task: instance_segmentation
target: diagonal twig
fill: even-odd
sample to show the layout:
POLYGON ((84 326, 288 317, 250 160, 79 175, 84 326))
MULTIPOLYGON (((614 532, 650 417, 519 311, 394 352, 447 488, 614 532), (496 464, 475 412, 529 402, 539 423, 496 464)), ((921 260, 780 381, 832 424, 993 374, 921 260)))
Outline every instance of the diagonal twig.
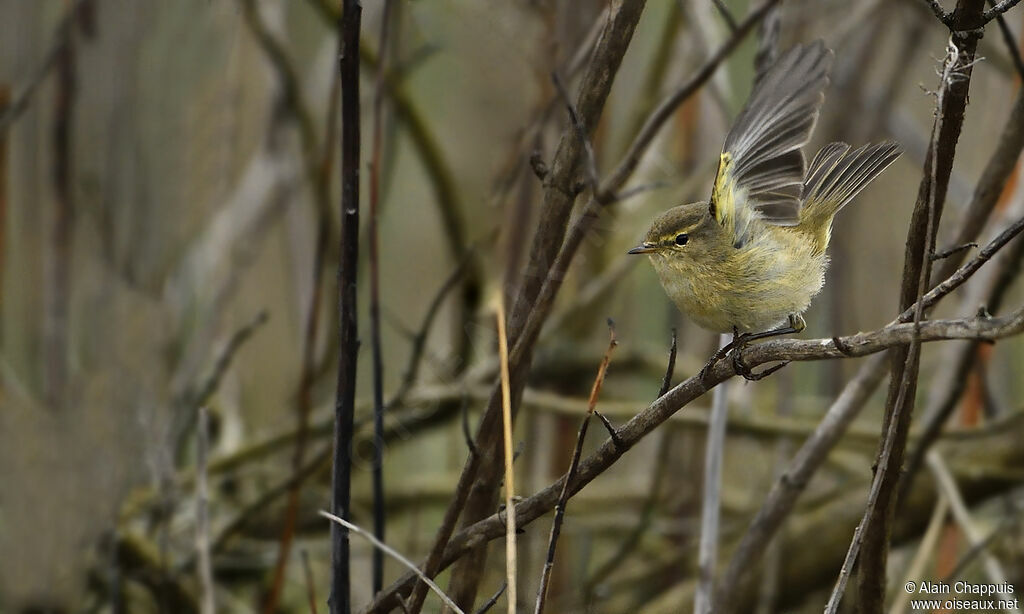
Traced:
POLYGON ((569 495, 569 487, 573 480, 579 465, 583 445, 590 420, 594 413, 600 392, 603 385, 612 354, 617 345, 614 323, 610 318, 608 322, 609 334, 609 343, 598 369, 588 401, 588 410, 580 425, 565 482, 556 505, 548 544, 547 555, 543 568, 533 614, 542 614, 546 603, 551 574, 553 567, 557 543, 564 520, 565 511, 569 495))
POLYGON ((366 531, 354 524, 337 516, 321 510, 319 514, 324 517, 363 537, 377 549, 382 551, 415 573, 441 598, 443 602, 457 614, 465 614, 444 592, 439 586, 420 572, 416 565, 397 551, 374 537, 371 533, 366 531))

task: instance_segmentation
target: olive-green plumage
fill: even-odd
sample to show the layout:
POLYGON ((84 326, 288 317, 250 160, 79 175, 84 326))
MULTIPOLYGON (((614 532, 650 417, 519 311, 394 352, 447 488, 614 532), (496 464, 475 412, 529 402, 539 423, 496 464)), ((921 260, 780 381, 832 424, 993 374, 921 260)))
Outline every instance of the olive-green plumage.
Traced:
POLYGON ((795 331, 804 327, 800 316, 823 286, 828 260, 826 253, 833 218, 855 195, 901 154, 898 144, 888 142, 852 150, 844 143, 833 143, 823 148, 806 168, 801 149, 814 128, 833 55, 820 41, 789 50, 759 81, 727 137, 710 201, 687 204, 672 208, 655 219, 642 244, 629 252, 648 254, 668 295, 684 313, 702 327, 718 332, 762 332, 789 321, 795 331))

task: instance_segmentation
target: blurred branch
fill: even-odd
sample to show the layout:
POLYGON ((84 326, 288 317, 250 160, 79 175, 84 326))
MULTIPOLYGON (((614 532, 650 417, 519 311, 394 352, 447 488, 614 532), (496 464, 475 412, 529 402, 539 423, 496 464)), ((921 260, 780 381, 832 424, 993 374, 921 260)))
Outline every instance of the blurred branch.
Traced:
MULTIPOLYGON (((948 240, 948 244, 957 245, 969 243, 976 240, 987 222, 1004 188, 1014 169, 1024 145, 1024 89, 1019 89, 1010 115, 1000 130, 1000 137, 979 178, 972 196, 961 217, 955 236, 948 240)), ((962 262, 967 252, 959 252, 937 264, 933 279, 939 280, 948 278, 962 262)))
POLYGON ((208 413, 205 407, 198 408, 196 472, 197 476, 196 499, 196 546, 201 599, 200 604, 201 614, 215 614, 215 587, 212 570, 210 552, 207 477, 207 465, 209 430, 208 413))
POLYGON ((712 0, 712 2, 731 32, 735 32, 738 28, 736 20, 725 4, 723 0, 712 0))
MULTIPOLYGON (((949 504, 953 516, 963 531, 971 547, 975 547, 984 540, 971 518, 965 502, 948 467, 937 451, 931 450, 927 456, 927 463, 943 497, 949 504)), ((983 565, 990 582, 1007 587, 1013 586, 1007 583, 1007 576, 998 560, 989 553, 983 553, 983 565)), ((1005 592, 1001 591, 997 593, 1000 599, 1017 602, 1013 597, 1012 590, 1005 592)), ((1019 607, 1007 607, 1007 611, 1020 613, 1019 607)))
POLYGON ((80 17, 80 12, 84 5, 91 0, 74 0, 66 10, 56 27, 52 42, 41 63, 31 75, 25 84, 8 105, 0 109, 0 133, 5 133, 8 129, 20 116, 27 109, 32 98, 39 86, 49 73, 56 65, 70 43, 76 20, 80 17))
MULTIPOLYGON (((721 515, 722 464, 725 451, 726 431, 728 419, 728 394, 730 381, 725 380, 713 389, 710 417, 705 441, 701 504, 700 531, 698 550, 697 586, 694 597, 694 614, 710 614, 717 611, 715 600, 715 580, 714 575, 718 560, 719 534, 721 515)), ((721 334, 718 347, 725 347, 731 343, 729 334, 721 334)))
MULTIPOLYGON (((997 24, 1009 55, 1016 70, 1019 79, 1024 81, 1024 60, 1021 56, 1021 51, 1012 31, 1005 19, 1002 13, 996 15, 997 24)), ((995 0, 988 0, 989 6, 995 6, 995 0)))
MULTIPOLYGON (((384 495, 383 470, 383 415, 385 408, 383 396, 383 362, 380 332, 380 274, 378 225, 381 185, 380 165, 382 152, 381 136, 383 117, 384 76, 387 64, 387 49, 393 4, 392 0, 384 0, 379 39, 380 56, 378 60, 373 103, 373 116, 369 192, 369 208, 370 314, 372 357, 372 389, 374 408, 374 439, 372 471, 372 479, 374 498, 374 535, 380 542, 385 539, 386 513, 384 495)), ((381 549, 375 549, 372 554, 372 591, 377 594, 383 586, 384 562, 381 549)))

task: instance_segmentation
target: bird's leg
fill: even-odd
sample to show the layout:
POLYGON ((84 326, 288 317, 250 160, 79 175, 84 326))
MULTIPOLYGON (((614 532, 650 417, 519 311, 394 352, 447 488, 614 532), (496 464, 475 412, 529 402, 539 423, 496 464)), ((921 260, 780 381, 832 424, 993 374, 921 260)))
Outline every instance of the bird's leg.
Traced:
POLYGON ((749 381, 756 381, 762 379, 784 367, 788 362, 781 363, 756 374, 743 362, 740 352, 751 341, 801 332, 807 325, 800 314, 790 314, 788 325, 776 329, 755 333, 745 333, 737 338, 731 343, 732 347, 729 351, 736 372, 749 381))
POLYGON ((702 383, 706 381, 707 376, 714 365, 736 347, 737 343, 739 343, 743 336, 738 331, 737 327, 733 326, 733 340, 727 344, 718 349, 715 353, 706 363, 701 370, 699 374, 702 383))

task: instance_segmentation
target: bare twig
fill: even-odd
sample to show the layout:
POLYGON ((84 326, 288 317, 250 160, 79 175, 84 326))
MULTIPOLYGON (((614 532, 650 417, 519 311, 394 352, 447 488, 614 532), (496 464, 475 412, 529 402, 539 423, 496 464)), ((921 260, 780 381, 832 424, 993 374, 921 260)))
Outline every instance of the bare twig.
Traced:
POLYGON ((301 556, 308 599, 308 603, 310 610, 310 614, 317 614, 317 600, 314 580, 310 564, 308 552, 306 549, 301 549, 301 556))
POLYGON ((514 468, 513 462, 514 452, 512 437, 512 418, 510 380, 508 356, 508 340, 503 300, 496 301, 497 324, 501 379, 503 441, 504 457, 506 536, 506 565, 508 614, 515 614, 517 586, 516 579, 516 538, 514 468))
POLYGON ((440 597, 447 607, 451 608, 456 614, 465 614, 435 583, 420 572, 416 565, 397 551, 378 540, 370 533, 362 529, 356 525, 337 516, 322 510, 318 513, 326 518, 363 537, 376 548, 382 551, 418 575, 420 579, 424 582, 440 597))
POLYGON ((945 25, 952 27, 952 17, 951 13, 946 12, 938 1, 939 0, 924 0, 936 18, 945 25))
POLYGON ((660 397, 667 393, 671 387, 671 381, 674 374, 677 351, 677 331, 674 327, 671 331, 671 341, 666 369, 658 395, 660 397))
POLYGON ((1002 0, 997 4, 996 4, 990 9, 982 13, 981 18, 982 22, 987 22, 1000 15, 1001 15, 1018 4, 1021 0, 1002 0))
POLYGON ((215 591, 210 553, 208 504, 207 469, 208 443, 209 432, 208 423, 208 410, 201 406, 198 411, 196 462, 196 548, 198 564, 197 568, 200 584, 200 614, 215 614, 215 591))
POLYGON ((507 588, 507 582, 503 582, 497 591, 483 604, 478 608, 474 614, 485 614, 496 604, 498 600, 507 588))
MULTIPOLYGON (((655 509, 664 476, 670 448, 671 433, 667 430, 658 442, 654 471, 646 498, 638 520, 632 531, 623 539, 614 553, 590 575, 585 584, 584 593, 591 596, 595 587, 601 582, 635 550, 649 525, 655 509)), ((667 364, 661 387, 656 398, 664 396, 671 389, 671 379, 674 373, 677 350, 677 332, 674 327, 671 332, 671 342, 667 364)), ((606 427, 615 440, 618 437, 611 425, 607 422, 606 427)), ((605 421, 604 415, 598 414, 605 421)))
MULTIPOLYGON (((964 210, 955 236, 947 240, 950 245, 966 244, 976 240, 987 222, 1008 180, 1013 172, 1020 154, 1024 146, 1024 88, 1020 88, 1010 114, 1000 131, 1000 137, 979 178, 970 201, 964 210)), ((961 263, 967 252, 959 252, 945 259, 938 265, 932 279, 941 280, 949 278, 961 263)))
MULTIPOLYGON (((1024 58, 1021 57, 1021 52, 1013 33, 1001 12, 996 17, 997 24, 1013 64, 1017 72, 1018 78, 1024 81, 1024 58)), ((996 6, 995 0, 987 0, 990 6, 996 6)))
POLYGON ((730 30, 731 32, 735 32, 738 28, 736 20, 725 4, 723 0, 712 0, 715 7, 730 30))
MULTIPOLYGON (((717 563, 720 516, 721 478, 728 414, 728 381, 724 381, 713 390, 712 405, 705 445, 705 449, 701 522, 698 556, 698 572, 697 587, 694 598, 694 614, 709 614, 715 610, 713 601, 715 596, 714 571, 717 563)), ((731 342, 731 336, 723 333, 720 337, 720 347, 724 347, 731 342)))
POLYGON ((358 344, 356 286, 358 266, 360 139, 359 54, 361 7, 359 0, 345 0, 343 12, 338 22, 340 52, 340 68, 342 113, 341 150, 341 239, 338 272, 339 304, 339 357, 335 409, 335 424, 331 511, 342 520, 342 524, 331 524, 332 568, 329 604, 331 614, 348 614, 351 608, 349 541, 344 522, 350 515, 352 445, 358 344))
POLYGON ((466 252, 454 270, 438 289, 430 302, 421 324, 419 328, 413 337, 410 355, 404 371, 402 382, 386 404, 388 408, 400 405, 415 383, 419 372, 426 346, 427 339, 445 298, 465 274, 475 256, 475 248, 471 247, 466 252))
MULTIPOLYGON (((372 469, 372 483, 374 503, 374 533, 378 540, 385 540, 385 509, 383 475, 383 416, 385 407, 383 397, 383 364, 380 334, 380 276, 378 238, 378 213, 380 197, 381 136, 383 117, 382 107, 384 90, 384 78, 387 56, 388 40, 393 2, 389 0, 384 0, 379 41, 379 53, 374 97, 371 158, 369 189, 369 228, 370 292, 370 310, 373 380, 374 424, 374 447, 372 469)), ((383 553, 374 549, 372 565, 372 589, 374 593, 379 592, 383 586, 383 553)))
POLYGON ((935 261, 944 259, 963 251, 978 247, 977 242, 970 242, 964 244, 956 245, 941 249, 934 252, 929 257, 933 262, 935 261))
POLYGON ((547 557, 543 568, 534 610, 534 614, 542 614, 546 603, 551 574, 553 567, 557 543, 564 520, 565 511, 568 500, 568 485, 572 483, 579 465, 583 445, 590 420, 594 412, 613 352, 617 345, 614 324, 609 318, 609 343, 598 369, 588 401, 588 411, 581 422, 567 473, 567 478, 563 485, 555 511, 548 543, 547 557))

